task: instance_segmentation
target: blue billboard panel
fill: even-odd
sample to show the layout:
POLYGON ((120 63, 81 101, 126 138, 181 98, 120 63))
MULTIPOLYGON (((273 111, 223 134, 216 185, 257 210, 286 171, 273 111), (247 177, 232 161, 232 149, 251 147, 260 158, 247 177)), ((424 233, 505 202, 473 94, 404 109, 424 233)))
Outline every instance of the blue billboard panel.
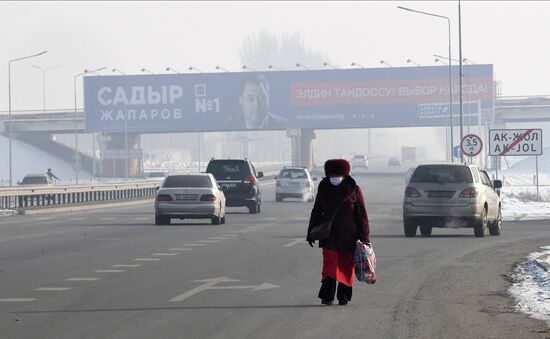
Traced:
MULTIPOLYGON (((87 132, 118 132, 126 130, 136 132, 235 131, 242 130, 280 130, 290 128, 310 128, 317 129, 428 126, 447 126, 449 119, 449 75, 447 66, 419 67, 253 72, 182 74, 111 76, 90 76, 84 78, 84 96, 86 127, 87 132)), ((478 115, 493 112, 493 65, 464 65, 463 100, 463 111, 477 122, 478 115)), ((459 90, 458 67, 453 65, 453 121, 459 122, 459 90)))

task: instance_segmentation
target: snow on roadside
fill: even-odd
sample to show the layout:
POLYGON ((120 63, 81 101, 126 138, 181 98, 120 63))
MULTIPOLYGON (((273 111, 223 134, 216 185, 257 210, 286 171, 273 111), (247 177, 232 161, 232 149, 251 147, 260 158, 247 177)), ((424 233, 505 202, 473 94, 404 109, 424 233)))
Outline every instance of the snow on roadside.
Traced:
POLYGON ((519 265, 516 269, 513 277, 516 282, 509 288, 510 293, 513 295, 517 302, 516 309, 521 312, 527 314, 536 319, 544 320, 550 327, 550 246, 540 247, 544 251, 531 253, 527 257, 528 260, 519 265))

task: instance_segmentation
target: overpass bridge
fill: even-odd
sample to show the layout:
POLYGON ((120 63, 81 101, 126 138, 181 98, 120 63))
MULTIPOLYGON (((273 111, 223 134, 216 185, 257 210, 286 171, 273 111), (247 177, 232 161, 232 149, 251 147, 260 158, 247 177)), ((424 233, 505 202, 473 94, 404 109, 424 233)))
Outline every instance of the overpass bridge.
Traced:
MULTIPOLYGON (((84 114, 82 110, 63 110, 39 111, 12 111, 12 136, 71 162, 75 155, 75 150, 68 146, 62 145, 54 140, 53 136, 57 134, 80 134, 85 133, 84 114)), ((506 123, 525 122, 550 122, 550 96, 514 96, 506 97, 502 96, 495 100, 493 126, 506 127, 506 123)), ((88 155, 80 153, 83 168, 91 173, 98 173, 96 164, 100 164, 101 174, 105 176, 125 175, 126 169, 126 160, 113 156, 109 159, 95 159, 88 155), (111 168, 114 173, 109 173, 111 168)), ((120 149, 126 149, 126 140, 128 149, 140 149, 140 134, 129 132, 127 136, 123 133, 107 133, 101 154, 120 153, 120 149)), ((128 163, 130 175, 135 174, 141 170, 141 161, 140 152, 132 151, 130 156, 131 160, 128 163)), ((8 135, 8 112, 0 112, 0 134, 8 135)), ((303 133, 304 138, 303 142, 313 138, 312 133, 303 133)), ((297 145, 301 149, 305 149, 304 145, 297 145)), ((309 152, 298 151, 299 154, 305 154, 309 152)), ((302 159, 301 163, 308 163, 302 159)))

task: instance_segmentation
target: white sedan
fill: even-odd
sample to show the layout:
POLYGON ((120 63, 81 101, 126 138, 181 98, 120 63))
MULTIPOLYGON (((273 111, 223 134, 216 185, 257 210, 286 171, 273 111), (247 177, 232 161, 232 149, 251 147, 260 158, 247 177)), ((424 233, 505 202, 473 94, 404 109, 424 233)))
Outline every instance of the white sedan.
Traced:
POLYGON ((315 188, 314 181, 318 179, 315 177, 312 178, 308 170, 302 167, 284 167, 276 178, 276 201, 279 202, 286 198, 296 198, 309 201, 313 201, 315 196, 315 188))
POLYGON ((213 175, 208 173, 202 173, 191 175, 171 175, 166 178, 158 190, 156 195, 155 204, 155 224, 160 225, 170 224, 171 219, 211 219, 211 223, 215 225, 225 223, 226 210, 225 205, 226 200, 224 194, 221 190, 213 175))

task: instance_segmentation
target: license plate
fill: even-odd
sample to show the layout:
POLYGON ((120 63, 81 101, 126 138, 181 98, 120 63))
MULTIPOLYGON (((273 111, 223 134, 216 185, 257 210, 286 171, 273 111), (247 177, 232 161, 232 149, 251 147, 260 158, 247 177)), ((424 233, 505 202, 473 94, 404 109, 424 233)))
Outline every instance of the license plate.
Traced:
POLYGON ((288 182, 288 185, 293 186, 299 186, 300 184, 300 182, 288 182))
POLYGON ((234 188, 238 185, 236 184, 223 184, 222 187, 226 189, 230 188, 234 188))
POLYGON ((428 191, 428 197, 431 198, 451 198, 454 194, 454 192, 452 191, 428 191))
POLYGON ((198 195, 192 194, 176 194, 176 200, 196 200, 197 196, 198 195))

